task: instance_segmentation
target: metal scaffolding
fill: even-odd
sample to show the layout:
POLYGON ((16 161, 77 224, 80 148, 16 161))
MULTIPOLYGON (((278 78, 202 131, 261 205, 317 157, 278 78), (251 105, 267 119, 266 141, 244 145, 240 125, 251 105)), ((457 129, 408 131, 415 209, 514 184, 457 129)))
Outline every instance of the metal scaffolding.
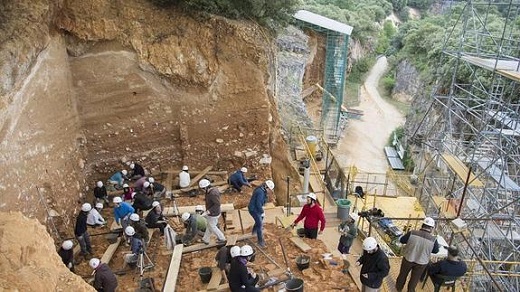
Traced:
POLYGON ((460 1, 458 6, 453 8, 455 25, 448 30, 444 46, 442 64, 450 64, 449 73, 444 73, 432 95, 432 103, 422 121, 409 134, 408 140, 416 154, 417 167, 415 171, 418 187, 415 193, 428 216, 451 219, 462 218, 467 220, 440 220, 437 230, 450 243, 460 245, 464 258, 475 261, 468 286, 470 291, 520 291, 520 236, 519 231, 520 211, 520 27, 517 22, 520 17, 520 1, 496 1, 460 1), (450 77, 448 85, 442 84, 446 77, 450 77))

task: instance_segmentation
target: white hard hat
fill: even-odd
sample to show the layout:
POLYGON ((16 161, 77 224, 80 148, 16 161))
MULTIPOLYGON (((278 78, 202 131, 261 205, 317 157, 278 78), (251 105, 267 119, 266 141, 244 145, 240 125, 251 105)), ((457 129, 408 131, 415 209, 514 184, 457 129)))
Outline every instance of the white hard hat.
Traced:
POLYGON ((121 203, 122 202, 122 198, 118 196, 117 196, 113 198, 113 203, 121 203))
POLYGON ((274 190, 275 185, 273 181, 271 180, 266 180, 265 183, 266 185, 270 190, 274 190))
POLYGON ((204 211, 204 207, 201 205, 196 205, 195 207, 195 211, 204 211))
POLYGON ((129 188, 129 185, 127 184, 123 184, 123 188, 129 188))
POLYGON ((101 181, 99 181, 96 183, 97 187, 101 188, 102 186, 103 188, 103 182, 101 181))
POLYGON ((246 173, 248 172, 246 171, 248 171, 246 167, 242 167, 240 170, 241 172, 246 173))
POLYGON ((96 203, 95 207, 101 209, 103 208, 103 203, 99 202, 97 203, 96 203))
POLYGON ((155 208, 156 207, 161 204, 160 203, 160 202, 157 201, 153 201, 152 206, 153 207, 155 208))
POLYGON ((424 220, 423 224, 431 227, 435 227, 435 223, 434 219, 430 217, 426 217, 424 220))
POLYGON ((181 215, 181 218, 183 222, 184 222, 189 219, 191 215, 189 214, 191 213, 185 212, 181 215))
POLYGON ((375 238, 371 237, 367 237, 363 242, 363 250, 368 251, 374 250, 377 246, 377 242, 375 238))
POLYGON ((316 194, 314 193, 309 193, 307 196, 307 197, 312 199, 316 201, 317 199, 316 194))
POLYGON ((241 248, 238 246, 233 246, 232 248, 231 246, 230 253, 231 257, 233 258, 237 256, 240 256, 241 252, 241 248))
POLYGON ((185 164, 182 168, 183 171, 188 171, 188 166, 186 165, 185 164))
POLYGON ((128 236, 132 236, 135 235, 135 231, 134 227, 130 226, 127 226, 125 230, 125 234, 128 236))
POLYGON ((121 173, 126 176, 128 174, 127 170, 122 170, 121 173))
POLYGON ((152 183, 156 182, 155 181, 153 177, 149 177, 148 180, 148 182, 152 183))
POLYGON ((205 188, 209 186, 210 186, 210 181, 206 179, 203 179, 199 181, 199 187, 201 188, 205 188))
POLYGON ((245 245, 241 247, 240 254, 242 256, 249 256, 253 254, 253 250, 251 246, 249 245, 245 245))
POLYGON ((84 203, 81 208, 81 210, 85 212, 89 212, 92 208, 90 203, 84 203))
POLYGON ((143 186, 144 188, 148 188, 150 186, 150 182, 146 181, 147 182, 144 182, 143 186))
POLYGON ((71 240, 67 240, 62 243, 62 247, 64 250, 68 250, 72 249, 73 245, 73 242, 71 240))
POLYGON ((138 220, 140 219, 138 214, 136 213, 134 213, 130 215, 130 220, 136 222, 140 221, 138 220))
POLYGON ((135 163, 131 163, 130 166, 131 169, 134 169, 135 167, 135 163))
POLYGON ((92 258, 91 260, 90 258, 89 264, 92 269, 96 269, 99 265, 100 264, 100 260, 97 258, 92 258))

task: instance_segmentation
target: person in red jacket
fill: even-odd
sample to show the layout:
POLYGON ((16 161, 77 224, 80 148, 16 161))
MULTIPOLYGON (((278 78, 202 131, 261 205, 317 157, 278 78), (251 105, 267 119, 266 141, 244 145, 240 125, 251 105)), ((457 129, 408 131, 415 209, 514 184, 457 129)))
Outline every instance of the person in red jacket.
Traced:
POLYGON ((303 208, 300 214, 296 219, 291 226, 293 229, 298 223, 298 222, 305 218, 304 225, 305 237, 313 239, 316 239, 318 234, 318 223, 321 222, 320 230, 319 233, 321 234, 325 227, 325 219, 323 211, 317 201, 316 195, 313 193, 309 193, 307 196, 307 204, 303 208))

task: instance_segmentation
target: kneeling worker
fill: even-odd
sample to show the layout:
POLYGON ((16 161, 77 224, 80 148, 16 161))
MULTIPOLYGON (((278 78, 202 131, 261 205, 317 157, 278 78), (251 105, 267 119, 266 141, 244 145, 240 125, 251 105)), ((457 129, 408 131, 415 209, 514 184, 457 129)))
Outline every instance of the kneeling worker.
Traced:
POLYGON ((146 252, 145 251, 145 246, 143 241, 136 233, 133 227, 131 226, 127 226, 125 230, 125 234, 126 234, 130 242, 131 252, 124 255, 124 261, 131 266, 132 266, 136 265, 139 258, 139 254, 146 252))
POLYGON ((118 282, 116 277, 107 264, 103 263, 102 264, 98 258, 92 258, 89 262, 90 267, 94 270, 94 274, 95 272, 93 287, 99 292, 115 292, 118 285, 118 282))
POLYGON ((230 290, 233 292, 241 291, 252 292, 256 292, 261 290, 255 287, 255 286, 259 279, 259 277, 255 272, 249 271, 246 265, 248 261, 250 261, 254 254, 252 247, 248 245, 244 245, 240 251, 240 256, 233 258, 231 262, 230 269, 228 277, 230 290))
POLYGON ((182 237, 182 243, 186 245, 191 245, 197 235, 203 236, 206 229, 206 219, 198 214, 191 214, 186 212, 180 215, 186 229, 185 233, 182 237))

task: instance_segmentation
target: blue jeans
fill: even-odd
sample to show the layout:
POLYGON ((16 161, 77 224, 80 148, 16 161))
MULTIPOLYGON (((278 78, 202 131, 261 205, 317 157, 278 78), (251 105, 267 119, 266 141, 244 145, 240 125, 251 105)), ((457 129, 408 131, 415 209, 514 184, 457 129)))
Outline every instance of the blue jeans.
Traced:
POLYGON ((252 234, 254 234, 256 232, 258 240, 258 244, 260 245, 264 245, 265 243, 263 237, 263 226, 262 221, 261 214, 256 213, 249 211, 250 214, 253 218, 255 222, 255 223, 252 230, 252 234))

